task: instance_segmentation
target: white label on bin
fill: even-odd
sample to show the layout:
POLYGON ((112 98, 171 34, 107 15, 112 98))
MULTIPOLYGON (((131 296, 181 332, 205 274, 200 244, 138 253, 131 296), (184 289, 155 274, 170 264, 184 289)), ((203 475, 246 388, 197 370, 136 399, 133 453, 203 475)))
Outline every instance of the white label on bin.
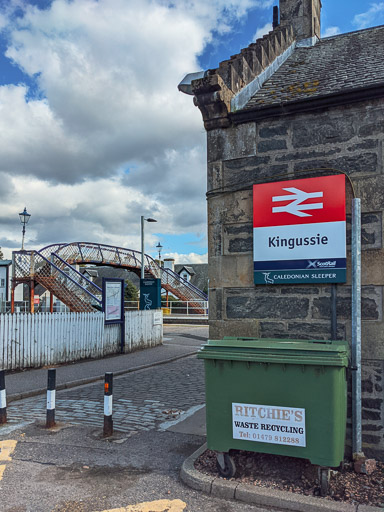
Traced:
POLYGON ((305 414, 305 409, 297 408, 274 406, 236 403, 232 403, 232 415, 233 439, 238 439, 242 440, 302 447, 306 447, 305 414))

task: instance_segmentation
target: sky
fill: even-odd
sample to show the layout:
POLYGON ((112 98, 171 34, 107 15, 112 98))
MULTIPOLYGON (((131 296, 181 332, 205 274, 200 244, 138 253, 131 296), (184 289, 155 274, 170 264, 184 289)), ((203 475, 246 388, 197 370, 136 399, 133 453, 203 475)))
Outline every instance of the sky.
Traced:
MULTIPOLYGON (((18 215, 26 207, 31 217, 26 229, 25 248, 38 250, 52 243, 78 241, 95 242, 140 250, 140 216, 156 218, 157 223, 145 223, 145 252, 157 256, 156 244, 162 244, 162 257, 174 257, 177 263, 203 263, 207 261, 206 193, 206 136, 200 112, 193 104, 193 98, 179 92, 177 86, 187 73, 213 68, 271 29, 272 8, 279 0, 0 0, 0 245, 6 258, 21 247, 21 226, 18 215)), ((384 2, 359 0, 323 0, 322 33, 324 37, 384 24, 384 2)))

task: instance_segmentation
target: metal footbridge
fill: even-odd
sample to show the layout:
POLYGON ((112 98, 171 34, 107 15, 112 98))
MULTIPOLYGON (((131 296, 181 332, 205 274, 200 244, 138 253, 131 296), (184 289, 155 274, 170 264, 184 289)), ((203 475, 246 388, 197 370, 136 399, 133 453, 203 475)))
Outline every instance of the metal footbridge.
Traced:
MULTIPOLYGON (((77 264, 88 264, 108 266, 127 269, 140 275, 141 269, 141 252, 130 249, 101 244, 85 242, 71 242, 73 243, 49 245, 38 251, 13 251, 13 268, 12 297, 14 293, 14 288, 21 283, 26 283, 30 286, 32 299, 35 284, 40 284, 65 304, 72 311, 80 312, 93 311, 101 308, 102 300, 102 289, 76 269, 77 264)), ((207 295, 199 289, 192 285, 170 269, 160 267, 154 259, 144 254, 144 277, 160 278, 162 288, 181 300, 190 302, 190 308, 200 315, 206 313, 201 302, 209 300, 207 295)))

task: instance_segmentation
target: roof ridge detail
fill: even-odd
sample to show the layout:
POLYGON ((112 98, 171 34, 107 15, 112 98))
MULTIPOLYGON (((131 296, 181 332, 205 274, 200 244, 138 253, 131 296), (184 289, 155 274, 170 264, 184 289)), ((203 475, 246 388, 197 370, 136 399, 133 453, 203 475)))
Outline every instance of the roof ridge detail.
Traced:
POLYGON ((202 113, 204 124, 207 131, 217 128, 228 127, 230 123, 228 117, 231 107, 231 101, 236 94, 261 74, 295 42, 292 25, 279 26, 229 59, 220 63, 218 68, 208 71, 205 77, 192 81, 192 89, 195 96, 194 101, 202 113))
POLYGON ((357 35, 357 34, 366 32, 370 31, 379 30, 384 28, 384 25, 378 25, 373 27, 369 27, 362 29, 356 30, 333 35, 331 36, 323 37, 319 40, 322 41, 327 41, 331 39, 333 39, 340 38, 345 36, 347 37, 353 35, 357 35))

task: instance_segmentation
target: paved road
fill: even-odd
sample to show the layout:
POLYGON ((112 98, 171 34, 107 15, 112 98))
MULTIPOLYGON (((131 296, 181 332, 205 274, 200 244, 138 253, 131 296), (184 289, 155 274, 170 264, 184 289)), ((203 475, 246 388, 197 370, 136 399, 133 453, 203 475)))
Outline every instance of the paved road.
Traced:
MULTIPOLYGON (((131 373, 114 379, 113 386, 113 418, 115 429, 122 432, 131 433, 158 428, 161 423, 171 419, 175 419, 186 413, 192 408, 203 405, 205 401, 203 363, 194 356, 166 364, 131 373)), ((103 382, 57 392, 56 405, 56 417, 57 421, 89 425, 102 428, 103 424, 103 406, 104 395, 103 382)), ((44 422, 46 411, 46 401, 44 395, 12 402, 8 408, 8 417, 11 422, 38 421, 44 422)))
MULTIPOLYGON (((80 384, 82 380, 94 380, 100 378, 106 372, 122 373, 138 367, 143 367, 186 355, 195 352, 206 339, 208 335, 208 326, 191 326, 164 325, 164 344, 150 349, 137 351, 132 353, 107 357, 103 359, 80 362, 59 366, 57 370, 57 387, 75 384, 80 384)), ((47 383, 47 369, 37 369, 20 372, 9 372, 6 379, 7 395, 9 399, 24 397, 45 392, 47 383)))
MULTIPOLYGON (((91 512, 110 510, 116 508, 122 512, 130 505, 147 502, 153 504, 132 509, 136 512, 143 511, 195 512, 202 511, 225 512, 255 512, 261 510, 253 506, 212 497, 188 488, 179 481, 179 473, 182 462, 206 440, 192 417, 178 423, 204 404, 203 363, 193 356, 130 373, 114 379, 114 413, 115 435, 109 440, 101 437, 103 418, 103 387, 101 382, 58 392, 56 414, 58 429, 49 432, 42 426, 45 418, 45 395, 12 402, 8 408, 10 423, 0 429, 0 441, 14 441, 12 454, 4 452, 4 464, 0 461, 1 511, 8 512, 91 512)), ((203 328, 168 326, 165 335, 165 344, 196 348, 204 341, 203 328)))

